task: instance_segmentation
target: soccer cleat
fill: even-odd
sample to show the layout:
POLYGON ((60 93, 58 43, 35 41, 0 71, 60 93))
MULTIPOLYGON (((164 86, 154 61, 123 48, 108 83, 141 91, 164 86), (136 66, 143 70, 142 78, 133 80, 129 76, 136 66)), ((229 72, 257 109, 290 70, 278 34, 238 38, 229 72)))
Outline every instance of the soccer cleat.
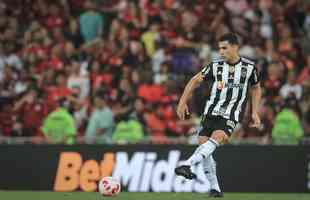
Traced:
POLYGON ((181 165, 183 166, 180 166, 176 168, 175 169, 175 173, 176 175, 185 177, 187 179, 195 179, 197 178, 196 174, 192 173, 191 168, 190 170, 190 166, 185 165, 181 165))
POLYGON ((224 192, 220 192, 214 189, 211 189, 209 192, 209 197, 220 198, 222 198, 224 196, 223 193, 224 192))

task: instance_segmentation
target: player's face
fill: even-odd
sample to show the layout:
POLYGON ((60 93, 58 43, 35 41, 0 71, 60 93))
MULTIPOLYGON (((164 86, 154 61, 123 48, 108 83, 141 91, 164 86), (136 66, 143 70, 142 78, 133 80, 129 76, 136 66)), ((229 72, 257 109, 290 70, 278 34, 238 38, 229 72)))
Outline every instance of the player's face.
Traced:
POLYGON ((238 47, 237 45, 233 45, 231 44, 227 41, 222 41, 220 42, 219 43, 219 51, 220 55, 225 61, 229 61, 233 59, 232 58, 236 55, 238 51, 238 47))

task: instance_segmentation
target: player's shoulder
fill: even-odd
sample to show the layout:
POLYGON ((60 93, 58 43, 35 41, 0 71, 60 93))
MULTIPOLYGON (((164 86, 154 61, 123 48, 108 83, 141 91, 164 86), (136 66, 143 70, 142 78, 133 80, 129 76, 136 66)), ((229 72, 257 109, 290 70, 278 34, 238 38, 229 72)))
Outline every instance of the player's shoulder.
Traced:
POLYGON ((241 57, 241 61, 243 65, 250 65, 254 66, 255 64, 255 62, 247 58, 243 57, 241 57))
POLYGON ((222 65, 224 64, 224 60, 220 58, 214 58, 216 59, 212 59, 211 62, 210 62, 206 65, 203 67, 203 71, 208 71, 214 66, 218 65, 222 65))
POLYGON ((220 58, 215 58, 211 60, 208 64, 204 66, 205 70, 207 68, 211 68, 214 64, 218 64, 223 65, 224 64, 224 60, 220 58))
POLYGON ((225 61, 221 58, 215 58, 213 59, 212 59, 211 63, 214 64, 223 65, 225 61))

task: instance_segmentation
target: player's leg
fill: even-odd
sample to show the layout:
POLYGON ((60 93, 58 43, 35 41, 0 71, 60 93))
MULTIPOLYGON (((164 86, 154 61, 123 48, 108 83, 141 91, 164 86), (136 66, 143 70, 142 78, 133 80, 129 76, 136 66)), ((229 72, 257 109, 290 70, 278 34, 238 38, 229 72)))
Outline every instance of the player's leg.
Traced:
POLYGON ((225 119, 217 118, 210 118, 212 119, 208 119, 208 126, 206 126, 203 122, 203 127, 199 132, 201 143, 194 152, 189 159, 185 161, 185 163, 181 166, 180 166, 175 169, 175 173, 178 175, 184 176, 185 178, 192 179, 196 178, 196 176, 191 170, 191 166, 193 166, 201 162, 212 154, 219 145, 221 143, 223 143, 227 141, 229 137, 228 136, 225 132, 227 128, 226 125, 226 121, 225 119), (212 136, 209 138, 207 137, 212 136))
POLYGON ((208 141, 209 137, 207 136, 198 136, 198 143, 199 145, 203 144, 208 141))
POLYGON ((210 187, 209 196, 212 197, 223 197, 223 193, 222 193, 220 188, 219 185, 216 172, 216 164, 215 160, 214 160, 212 155, 209 156, 209 157, 203 160, 203 166, 204 172, 206 176, 206 177, 210 183, 210 187))
POLYGON ((196 158, 196 157, 201 155, 200 153, 201 145, 208 141, 210 134, 211 136, 212 130, 212 119, 208 120, 208 128, 205 123, 205 119, 203 119, 201 123, 202 125, 197 131, 199 136, 198 137, 198 142, 200 145, 196 149, 189 159, 186 160, 182 165, 175 168, 175 171, 176 175, 182 176, 188 179, 193 179, 197 178, 196 174, 193 173, 191 169, 192 164, 196 158))
MULTIPOLYGON (((216 172, 216 163, 214 159, 213 158, 212 153, 211 155, 202 161, 204 173, 205 173, 206 177, 210 183, 210 188, 211 188, 210 192, 210 196, 220 197, 223 196, 223 195, 219 186, 218 180, 216 172)), ((202 144, 206 142, 209 138, 205 136, 199 136, 198 139, 199 144, 202 144)))
MULTIPOLYGON (((211 155, 202 161, 204 173, 205 173, 206 177, 210 184, 210 190, 209 195, 215 197, 219 197, 223 196, 223 193, 222 193, 219 185, 217 176, 216 171, 216 163, 214 159, 212 153, 211 155)), ((206 142, 209 138, 205 136, 199 136, 198 139, 199 144, 202 144, 206 142)))
MULTIPOLYGON (((186 161, 185 165, 189 165, 192 166, 197 164, 201 162, 204 158, 208 158, 215 150, 221 143, 225 143, 229 138, 229 134, 230 136, 232 128, 231 130, 227 125, 227 120, 223 118, 218 117, 214 118, 208 119, 208 125, 198 133, 201 136, 211 137, 208 140, 201 144, 200 145, 191 157, 186 161)), ((204 141, 203 139, 202 142, 204 141)))
MULTIPOLYGON (((216 172, 216 163, 211 154, 208 158, 203 161, 203 166, 208 180, 210 181, 211 189, 209 192, 209 197, 222 197, 224 196, 219 186, 217 177, 216 172)), ((216 126, 214 127, 215 131, 213 132, 211 136, 213 139, 217 141, 221 141, 221 143, 227 143, 230 135, 231 135, 233 130, 235 127, 235 123, 231 121, 221 118, 218 122, 216 126)))
POLYGON ((213 131, 211 137, 203 143, 199 145, 195 152, 192 155, 185 163, 185 165, 193 166, 201 162, 202 162, 202 160, 209 157, 215 150, 219 145, 221 143, 228 139, 228 137, 224 131, 220 130, 215 130, 217 131, 213 131))
POLYGON ((201 153, 202 147, 203 149, 203 144, 205 144, 210 138, 208 136, 204 136, 200 135, 198 138, 198 141, 199 145, 196 150, 192 155, 186 162, 186 164, 190 165, 194 165, 199 162, 200 159, 204 157, 203 156, 201 153))
MULTIPOLYGON (((209 197, 223 197, 223 194, 220 189, 216 173, 216 163, 211 153, 211 155, 206 158, 205 157, 202 161, 204 173, 205 173, 206 177, 210 183, 210 186, 209 197)), ((196 176, 191 170, 190 165, 183 165, 176 168, 175 171, 177 175, 180 175, 186 178, 191 179, 196 178, 196 176)), ((207 142, 210 138, 206 136, 199 136, 198 139, 199 144, 203 144, 207 142)), ((199 152, 202 146, 200 145, 194 152, 190 159, 194 159, 192 157, 196 157, 194 155, 200 154, 199 153, 199 152)))

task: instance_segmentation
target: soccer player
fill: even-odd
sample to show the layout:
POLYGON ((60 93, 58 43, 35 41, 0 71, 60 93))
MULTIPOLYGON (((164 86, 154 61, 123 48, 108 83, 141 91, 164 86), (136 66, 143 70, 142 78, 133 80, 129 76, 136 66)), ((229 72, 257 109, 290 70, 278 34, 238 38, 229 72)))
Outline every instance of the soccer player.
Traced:
POLYGON ((221 59, 212 61, 209 65, 205 67, 188 82, 181 97, 177 107, 177 113, 180 119, 184 119, 190 115, 189 109, 187 103, 192 95, 194 90, 201 82, 209 80, 212 85, 211 93, 206 103, 204 111, 204 115, 201 122, 201 127, 198 131, 198 140, 200 144, 188 160, 183 164, 175 169, 176 175, 182 176, 188 179, 197 179, 196 175, 191 171, 191 167, 199 163, 202 163, 206 176, 211 185, 211 189, 209 193, 209 197, 223 197, 223 194, 219 186, 216 174, 216 164, 212 156, 213 153, 220 144, 227 142, 238 122, 240 122, 244 113, 247 100, 249 95, 251 96, 251 115, 252 121, 251 126, 256 128, 260 127, 260 119, 258 113, 258 107, 261 97, 261 90, 257 70, 253 62, 240 56, 238 52, 239 48, 238 37, 232 33, 226 33, 219 38, 218 43, 221 59))

